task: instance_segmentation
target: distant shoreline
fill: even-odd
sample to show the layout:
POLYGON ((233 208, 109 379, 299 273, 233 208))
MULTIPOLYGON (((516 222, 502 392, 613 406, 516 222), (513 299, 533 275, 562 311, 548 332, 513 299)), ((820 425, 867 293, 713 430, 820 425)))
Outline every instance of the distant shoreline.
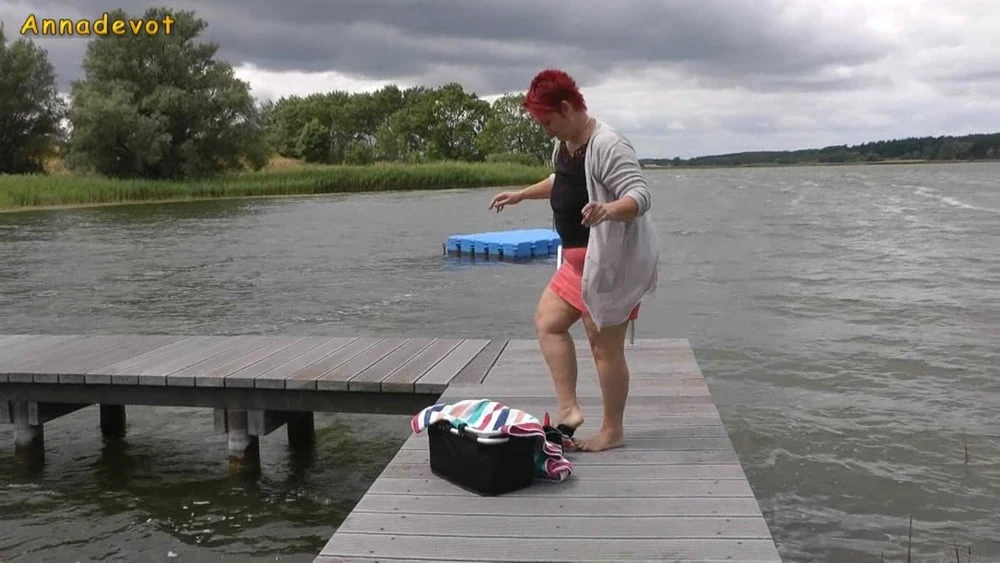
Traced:
POLYGON ((880 166, 926 164, 936 165, 953 164, 998 163, 1000 159, 947 160, 923 159, 925 160, 890 160, 866 162, 832 162, 828 163, 816 162, 782 163, 721 164, 706 164, 698 165, 688 164, 672 165, 650 164, 641 164, 643 169, 657 170, 678 169, 690 170, 695 169, 751 168, 779 168, 802 167, 827 167, 850 166, 880 166))

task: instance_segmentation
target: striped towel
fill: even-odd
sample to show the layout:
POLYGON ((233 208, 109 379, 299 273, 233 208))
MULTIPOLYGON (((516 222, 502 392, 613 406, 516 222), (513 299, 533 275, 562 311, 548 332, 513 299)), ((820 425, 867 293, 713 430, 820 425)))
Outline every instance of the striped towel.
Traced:
POLYGON ((571 463, 563 455, 562 445, 546 440, 543 424, 535 417, 523 411, 486 399, 469 399, 450 404, 440 403, 424 408, 411 419, 411 428, 416 433, 420 433, 426 428, 444 419, 456 428, 465 425, 465 431, 484 438, 497 438, 510 436, 521 437, 537 437, 539 445, 535 454, 535 475, 539 478, 552 481, 563 481, 571 475, 573 468, 571 463))

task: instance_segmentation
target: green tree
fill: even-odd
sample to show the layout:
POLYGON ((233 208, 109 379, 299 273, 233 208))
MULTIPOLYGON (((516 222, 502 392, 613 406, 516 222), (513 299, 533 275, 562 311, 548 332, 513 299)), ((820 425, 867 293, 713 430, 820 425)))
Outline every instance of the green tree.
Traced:
POLYGON ((299 156, 298 157, 310 163, 324 163, 329 161, 331 149, 331 143, 330 130, 329 126, 322 124, 319 120, 314 118, 307 124, 303 127, 299 136, 296 152, 299 156))
POLYGON ((428 141, 428 156, 436 160, 465 160, 470 161, 483 160, 475 142, 476 138, 482 131, 491 109, 490 104, 480 99, 474 94, 466 93, 458 83, 449 83, 423 96, 414 109, 418 114, 425 128, 428 141))
POLYGON ((489 155, 507 155, 511 154, 526 155, 538 162, 545 162, 550 158, 552 151, 552 142, 539 125, 527 114, 522 105, 524 98, 524 94, 505 94, 492 103, 490 115, 476 141, 481 151, 489 155))
MULTIPOLYGON (((74 83, 72 89, 72 111, 73 131, 68 144, 67 162, 72 168, 92 170, 107 176, 161 178, 204 177, 247 167, 258 169, 267 164, 268 150, 264 127, 265 114, 255 103, 247 84, 235 77, 231 65, 216 59, 217 44, 194 41, 208 25, 189 11, 175 11, 165 8, 153 8, 146 11, 142 18, 161 20, 168 15, 174 19, 172 34, 97 37, 89 43, 83 64, 85 79, 74 83)), ((110 13, 112 19, 133 17, 120 10, 110 13)))
POLYGON ((54 70, 46 51, 24 37, 7 45, 4 29, 0 26, 0 173, 18 174, 43 172, 45 157, 52 153, 62 133, 61 120, 65 117, 66 107, 57 90, 54 70))

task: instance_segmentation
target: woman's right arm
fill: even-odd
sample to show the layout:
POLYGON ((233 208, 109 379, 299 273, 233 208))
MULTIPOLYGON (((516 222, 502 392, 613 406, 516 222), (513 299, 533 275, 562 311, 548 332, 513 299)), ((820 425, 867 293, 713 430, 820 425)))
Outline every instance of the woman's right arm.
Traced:
POLYGON ((519 191, 520 199, 548 199, 551 193, 553 182, 554 174, 551 174, 544 179, 530 186, 519 191))

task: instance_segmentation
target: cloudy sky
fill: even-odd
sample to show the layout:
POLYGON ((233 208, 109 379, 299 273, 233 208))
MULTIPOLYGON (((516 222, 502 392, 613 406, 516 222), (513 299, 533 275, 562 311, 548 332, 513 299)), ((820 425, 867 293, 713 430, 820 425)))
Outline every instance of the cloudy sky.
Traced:
MULTIPOLYGON (((1000 39, 1000 3, 993 0, 920 1, 916 0, 561 0, 179 0, 152 2, 147 0, 0 0, 0 16, 11 39, 29 14, 53 18, 96 18, 105 10, 125 6, 136 15, 150 5, 165 4, 178 9, 192 9, 210 24, 204 38, 221 44, 219 56, 231 62, 259 99, 338 90, 365 91, 387 84, 434 86, 455 80, 484 98, 525 89, 536 71, 548 67, 564 68, 579 80, 592 112, 632 138, 641 157, 682 157, 748 150, 792 149, 902 137, 1000 131, 1000 65, 995 61, 1000 39)), ((87 39, 37 38, 38 43, 48 49, 63 89, 78 76, 87 39)))

